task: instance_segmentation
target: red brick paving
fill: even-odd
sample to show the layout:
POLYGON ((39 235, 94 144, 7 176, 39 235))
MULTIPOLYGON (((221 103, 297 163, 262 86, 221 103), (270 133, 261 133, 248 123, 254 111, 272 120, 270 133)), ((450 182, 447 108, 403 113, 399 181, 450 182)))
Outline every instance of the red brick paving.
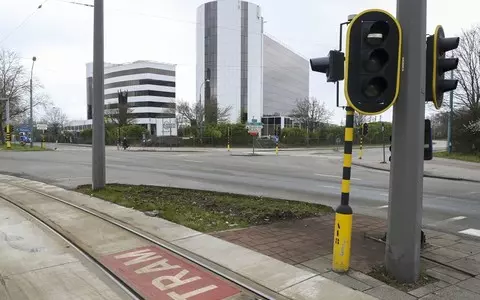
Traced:
MULTIPOLYGON (((237 230, 225 231, 212 234, 217 237, 259 252, 290 264, 297 264, 311 260, 321 256, 332 254, 333 238, 334 214, 330 214, 325 216, 294 221, 283 222, 237 230)), ((370 235, 384 233, 386 229, 386 221, 382 219, 358 215, 354 215, 353 220, 351 268, 363 272, 369 272, 373 265, 381 264, 384 259, 384 245, 370 239, 365 238, 365 232, 370 235)))

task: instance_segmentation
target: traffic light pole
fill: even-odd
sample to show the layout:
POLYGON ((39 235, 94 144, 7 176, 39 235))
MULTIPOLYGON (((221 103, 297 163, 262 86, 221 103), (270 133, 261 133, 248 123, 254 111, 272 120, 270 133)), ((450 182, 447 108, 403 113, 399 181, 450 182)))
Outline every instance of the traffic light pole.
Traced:
POLYGON ((351 176, 352 152, 353 146, 354 122, 354 111, 351 107, 347 106, 346 111, 345 139, 344 146, 344 155, 343 172, 341 190, 341 204, 336 209, 334 233, 333 257, 332 268, 334 272, 346 272, 349 270, 350 262, 351 237, 352 233, 352 222, 353 212, 349 204, 350 182, 351 176))
POLYGON ((92 151, 92 189, 95 190, 101 189, 105 187, 106 178, 105 161, 105 146, 104 101, 104 19, 103 21, 104 13, 104 0, 94 0, 94 46, 93 69, 93 115, 92 126, 93 130, 92 151))
POLYGON ((402 27, 404 37, 403 42, 404 60, 399 99, 394 106, 393 115, 392 164, 391 162, 388 220, 388 229, 385 256, 386 269, 400 282, 415 282, 419 277, 420 267, 423 179, 423 156, 425 105, 425 82, 426 48, 425 44, 426 28, 426 0, 397 0, 397 17, 402 27))
MULTIPOLYGON (((449 94, 450 94, 450 109, 448 117, 448 129, 447 136, 448 134, 447 141, 447 150, 450 155, 452 151, 452 137, 453 109, 453 90, 451 90, 449 94)), ((451 71, 450 78, 453 79, 453 71, 451 71)))

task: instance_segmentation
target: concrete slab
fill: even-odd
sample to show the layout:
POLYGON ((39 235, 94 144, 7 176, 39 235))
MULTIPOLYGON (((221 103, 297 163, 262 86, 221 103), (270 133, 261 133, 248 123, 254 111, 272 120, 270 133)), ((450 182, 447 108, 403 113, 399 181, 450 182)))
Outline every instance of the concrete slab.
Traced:
POLYGON ((334 281, 358 291, 364 291, 368 289, 373 288, 372 287, 362 282, 347 275, 341 275, 337 277, 332 279, 334 281))
POLYGON ((454 269, 442 266, 440 266, 432 269, 432 270, 449 276, 459 280, 461 281, 464 280, 471 278, 472 277, 464 273, 454 270, 454 269))
POLYGON ((416 289, 409 292, 407 292, 411 295, 419 298, 441 289, 441 287, 440 287, 434 283, 432 283, 416 289))
POLYGON ((415 300, 416 298, 406 293, 387 285, 383 285, 376 287, 364 292, 379 299, 386 300, 415 300))
POLYGON ((464 281, 457 283, 456 285, 461 288, 466 289, 467 289, 478 294, 480 294, 480 279, 476 278, 471 278, 464 281))
POLYGON ((480 248, 479 244, 471 245, 473 244, 460 242, 460 243, 455 244, 447 247, 447 248, 462 252, 468 255, 474 255, 480 253, 480 248))
POLYGON ((185 249, 221 265, 249 279, 261 284, 270 289, 277 292, 315 276, 315 274, 295 267, 251 250, 232 244, 208 235, 200 235, 174 242, 174 244, 185 249))
POLYGON ((74 262, 42 269, 34 270, 4 279, 5 284, 9 297, 3 299, 41 300, 62 299, 90 299, 94 300, 119 299, 119 296, 110 289, 107 285, 100 281, 79 262, 74 262))
POLYGON ((331 271, 332 265, 332 260, 322 257, 318 257, 318 258, 301 263, 303 264, 303 265, 315 270, 319 272, 319 273, 323 273, 331 271))
POLYGON ((460 288, 456 286, 452 286, 448 287, 432 293, 424 297, 420 298, 422 300, 451 300, 455 299, 470 300, 474 300, 479 299, 480 295, 460 288))
POLYGON ((462 252, 447 248, 438 248, 440 249, 435 249, 431 251, 430 252, 434 254, 443 256, 449 258, 450 258, 453 260, 462 258, 467 256, 469 255, 462 252))
POLYGON ((369 286, 374 287, 379 286, 384 284, 384 283, 374 278, 363 273, 352 270, 351 269, 348 273, 349 276, 362 282, 369 286))
POLYGON ((426 273, 431 276, 439 280, 445 281, 446 282, 450 284, 455 284, 459 282, 460 280, 457 279, 448 275, 429 269, 430 270, 426 270, 426 273))
POLYGON ((480 273, 480 262, 477 260, 470 257, 466 257, 449 263, 449 265, 451 265, 455 267, 465 271, 473 274, 474 275, 479 275, 480 273))
POLYGON ((281 294, 295 300, 329 300, 333 299, 338 300, 348 300, 352 299, 359 300, 374 300, 375 298, 360 292, 348 289, 337 283, 331 281, 319 275, 314 277, 293 286, 282 291, 281 294))
POLYGON ((433 238, 427 240, 427 242, 430 244, 434 246, 438 246, 443 247, 452 245, 456 243, 456 241, 455 240, 440 238, 442 237, 438 236, 433 238))

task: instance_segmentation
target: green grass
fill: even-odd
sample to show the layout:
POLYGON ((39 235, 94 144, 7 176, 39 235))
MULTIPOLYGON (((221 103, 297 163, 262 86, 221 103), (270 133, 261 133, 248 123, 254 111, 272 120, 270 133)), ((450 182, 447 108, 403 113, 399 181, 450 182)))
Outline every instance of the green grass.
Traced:
POLYGON ((448 154, 448 152, 434 152, 434 156, 436 157, 452 159, 460 160, 464 161, 480 163, 480 155, 471 154, 467 154, 455 153, 448 154))
POLYGON ((324 215, 333 212, 332 208, 323 205, 252 196, 173 188, 154 186, 140 186, 113 184, 108 184, 105 189, 93 192, 90 186, 78 186, 77 191, 144 212, 154 212, 160 217, 202 232, 211 232, 229 229, 242 228, 254 225, 268 224, 284 220, 292 220, 324 215))
POLYGON ((19 144, 13 144, 12 142, 11 149, 7 149, 7 148, 6 144, 2 145, 1 150, 10 151, 47 151, 47 149, 44 149, 38 146, 34 146, 31 148, 29 144, 27 144, 23 146, 19 144))

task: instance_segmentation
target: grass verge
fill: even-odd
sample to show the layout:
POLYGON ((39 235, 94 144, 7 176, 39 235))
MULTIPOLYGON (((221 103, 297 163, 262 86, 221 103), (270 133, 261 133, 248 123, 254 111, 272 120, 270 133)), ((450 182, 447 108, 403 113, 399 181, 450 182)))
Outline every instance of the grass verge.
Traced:
POLYGON ((5 143, 1 148, 1 150, 10 151, 22 152, 25 151, 47 151, 47 149, 44 149, 38 146, 34 146, 31 148, 29 144, 23 146, 19 144, 13 144, 11 145, 11 149, 7 149, 7 147, 5 143))
POLYGON ((416 289, 431 283, 437 282, 438 280, 428 275, 422 270, 418 281, 414 283, 401 283, 396 280, 392 275, 388 273, 384 265, 382 265, 373 267, 371 271, 366 275, 368 275, 389 285, 401 291, 408 292, 416 289))
POLYGON ((202 232, 209 232, 248 227, 254 225, 270 224, 279 221, 300 219, 322 215, 333 212, 332 208, 323 205, 253 196, 174 188, 155 186, 108 184, 105 189, 93 192, 90 186, 79 186, 76 191, 90 195, 127 207, 146 212, 150 215, 157 216, 202 232))
POLYGON ((480 155, 471 154, 467 154, 455 153, 448 154, 448 152, 434 152, 434 156, 436 157, 452 159, 460 160, 464 161, 480 163, 480 155))

